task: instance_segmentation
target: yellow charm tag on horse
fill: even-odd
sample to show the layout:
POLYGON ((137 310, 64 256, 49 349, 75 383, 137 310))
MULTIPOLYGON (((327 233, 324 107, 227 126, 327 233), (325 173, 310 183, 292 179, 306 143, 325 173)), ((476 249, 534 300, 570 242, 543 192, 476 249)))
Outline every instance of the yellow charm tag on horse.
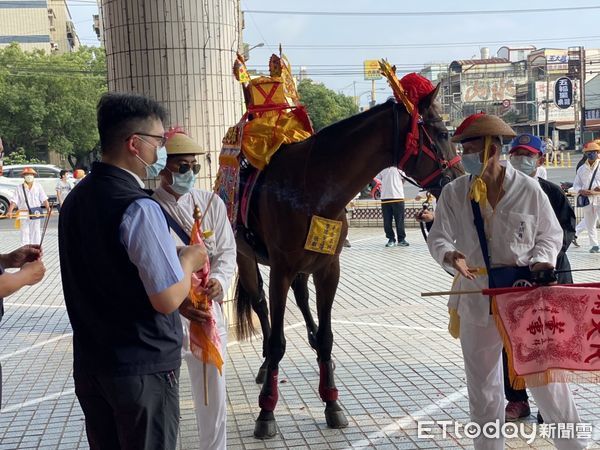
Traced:
POLYGON ((342 221, 337 221, 324 218, 317 216, 312 216, 311 223, 307 239, 305 244, 304 249, 311 251, 327 254, 334 255, 336 251, 340 237, 342 225, 342 221))

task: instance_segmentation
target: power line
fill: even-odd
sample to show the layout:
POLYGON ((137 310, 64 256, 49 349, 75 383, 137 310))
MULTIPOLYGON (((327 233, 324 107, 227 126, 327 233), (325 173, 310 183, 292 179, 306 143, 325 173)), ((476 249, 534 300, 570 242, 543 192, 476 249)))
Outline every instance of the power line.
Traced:
POLYGON ((516 14, 544 13, 555 12, 571 12, 600 9, 600 5, 595 6, 585 6, 569 7, 547 8, 524 9, 514 10, 474 10, 452 11, 422 11, 402 12, 382 11, 378 12, 346 11, 287 11, 265 10, 245 10, 242 12, 253 14, 282 15, 332 16, 404 16, 408 17, 421 16, 449 16, 472 15, 516 14))
POLYGON ((437 48, 467 46, 496 45, 503 44, 508 46, 514 44, 519 44, 535 42, 549 42, 580 41, 594 41, 600 39, 600 35, 585 36, 560 37, 554 38, 535 38, 516 40, 511 40, 509 45, 506 40, 500 41, 484 41, 458 42, 417 43, 401 44, 286 44, 283 49, 322 50, 347 50, 370 49, 391 49, 414 48, 437 48))

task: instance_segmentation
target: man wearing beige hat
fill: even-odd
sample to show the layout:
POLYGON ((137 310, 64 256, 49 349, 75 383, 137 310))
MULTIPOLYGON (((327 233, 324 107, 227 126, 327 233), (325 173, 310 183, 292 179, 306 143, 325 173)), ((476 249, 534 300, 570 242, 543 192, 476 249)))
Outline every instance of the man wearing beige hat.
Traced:
POLYGON ((24 179, 23 184, 19 185, 15 191, 7 212, 7 216, 11 217, 14 209, 17 208, 18 212, 17 218, 21 232, 21 241, 23 245, 35 244, 39 244, 41 239, 41 229, 42 209, 43 205, 47 213, 50 209, 48 199, 41 185, 35 181, 36 171, 30 167, 25 167, 21 174, 24 179))
MULTIPOLYGON (((451 140, 463 145, 462 163, 468 175, 458 178, 445 186, 437 203, 436 216, 427 241, 431 255, 446 269, 458 274, 454 290, 470 291, 493 287, 506 287, 529 272, 553 268, 562 244, 562 230, 554 214, 548 199, 536 180, 500 162, 502 139, 515 137, 514 131, 498 117, 484 114, 475 114, 464 120, 451 140)), ((478 294, 462 294, 451 299, 451 307, 457 307, 460 321, 458 327, 463 354, 469 399, 471 420, 481 426, 492 423, 502 426, 505 420, 502 357, 503 344, 490 311, 489 297, 478 294)), ((551 383, 545 386, 530 389, 546 423, 578 423, 579 419, 576 407, 567 384, 551 383)), ((504 449, 504 438, 481 434, 474 439, 475 449, 504 449)), ((586 444, 575 439, 555 439, 556 448, 583 449, 586 444)))
POLYGON ((190 321, 202 322, 207 319, 214 318, 220 338, 221 357, 226 361, 227 322, 223 309, 223 301, 236 269, 236 245, 232 229, 228 219, 225 205, 219 197, 210 192, 195 188, 196 176, 200 169, 195 156, 206 153, 198 144, 180 130, 168 132, 166 146, 168 156, 165 169, 160 172, 160 185, 152 195, 179 226, 182 232, 189 236, 194 222, 193 213, 197 205, 204 217, 202 224, 202 231, 212 231, 213 234, 205 239, 211 269, 208 286, 208 296, 212 301, 212 310, 202 311, 194 308, 188 298, 179 308, 183 330, 182 358, 186 361, 191 383, 199 436, 199 444, 196 448, 203 450, 221 450, 226 448, 226 408, 225 369, 220 375, 217 368, 212 364, 207 365, 208 405, 204 401, 204 382, 203 363, 190 351, 190 321))
POLYGON ((590 244, 590 253, 600 253, 596 228, 597 222, 600 217, 600 172, 598 169, 600 165, 598 158, 600 147, 595 141, 585 144, 583 151, 586 161, 577 170, 573 185, 573 189, 578 195, 577 206, 582 207, 583 213, 583 222, 585 229, 588 233, 590 244))

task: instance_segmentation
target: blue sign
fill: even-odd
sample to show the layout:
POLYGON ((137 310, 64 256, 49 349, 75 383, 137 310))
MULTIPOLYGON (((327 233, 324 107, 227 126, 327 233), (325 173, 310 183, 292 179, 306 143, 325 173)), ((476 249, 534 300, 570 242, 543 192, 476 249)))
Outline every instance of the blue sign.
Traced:
POLYGON ((565 77, 561 77, 556 80, 555 84, 554 101, 558 108, 562 109, 566 109, 572 106, 573 102, 573 86, 572 82, 569 78, 565 77))

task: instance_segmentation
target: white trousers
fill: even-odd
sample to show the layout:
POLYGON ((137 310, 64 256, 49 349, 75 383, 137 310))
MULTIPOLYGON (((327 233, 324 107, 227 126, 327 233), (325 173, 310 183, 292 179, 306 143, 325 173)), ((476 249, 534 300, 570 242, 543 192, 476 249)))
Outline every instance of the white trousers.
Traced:
POLYGON ((600 215, 600 206, 594 205, 590 205, 583 208, 583 220, 585 224, 585 227, 588 233, 590 244, 592 246, 598 246, 598 239, 596 226, 600 215))
POLYGON ((19 219, 20 221, 21 241, 22 245, 39 244, 41 239, 41 224, 42 220, 19 219))
MULTIPOLYGON (((471 420, 481 426, 485 424, 499 420, 501 425, 505 423, 502 355, 501 354, 503 344, 493 319, 486 327, 477 326, 462 320, 460 324, 460 337, 464 360, 471 420)), ((571 393, 568 384, 552 383, 545 386, 529 389, 546 423, 579 423, 580 419, 571 393)), ((504 449, 505 442, 503 437, 497 439, 481 436, 474 439, 474 449, 504 449)), ((586 441, 574 439, 553 439, 557 449, 585 449, 586 441)))
MULTIPOLYGON (((182 357, 187 364, 192 390, 192 394, 195 410, 199 437, 198 450, 226 450, 226 422, 227 414, 225 372, 225 363, 222 370, 224 374, 220 375, 218 369, 213 364, 207 364, 208 403, 205 407, 203 363, 192 354, 189 347, 190 343, 189 334, 190 321, 181 315, 181 320, 183 328, 183 336, 182 357)), ((213 312, 221 342, 221 355, 226 362, 227 328, 227 321, 221 304, 213 301, 213 312)))

